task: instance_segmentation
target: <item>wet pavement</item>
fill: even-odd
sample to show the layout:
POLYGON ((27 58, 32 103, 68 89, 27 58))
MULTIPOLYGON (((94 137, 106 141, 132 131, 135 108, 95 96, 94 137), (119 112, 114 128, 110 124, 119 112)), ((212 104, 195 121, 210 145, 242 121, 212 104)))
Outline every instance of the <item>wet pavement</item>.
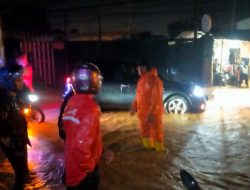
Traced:
MULTIPOLYGON (((153 150, 144 150, 142 147, 137 126, 137 121, 136 117, 131 117, 127 111, 113 112, 106 112, 102 114, 101 121, 101 126, 105 147, 112 149, 115 153, 115 158, 112 163, 107 164, 102 160, 100 164, 102 178, 99 190, 184 190, 179 174, 180 169, 185 169, 194 176, 204 190, 250 190, 250 115, 250 89, 213 88, 211 92, 211 98, 207 104, 207 109, 205 113, 199 114, 170 115, 166 114, 163 119, 165 136, 165 144, 166 150, 163 152, 157 152, 153 150)), ((46 122, 42 124, 37 124, 29 125, 29 134, 32 142, 32 146, 29 150, 29 167, 31 171, 31 181, 26 185, 26 189, 63 190, 65 189, 61 181, 61 177, 63 169, 63 141, 59 139, 56 125, 60 101, 60 96, 56 94, 46 96, 46 104, 44 108, 46 116, 46 122)), ((13 184, 13 171, 3 155, 1 153, 0 158, 0 189, 5 190, 13 184)))

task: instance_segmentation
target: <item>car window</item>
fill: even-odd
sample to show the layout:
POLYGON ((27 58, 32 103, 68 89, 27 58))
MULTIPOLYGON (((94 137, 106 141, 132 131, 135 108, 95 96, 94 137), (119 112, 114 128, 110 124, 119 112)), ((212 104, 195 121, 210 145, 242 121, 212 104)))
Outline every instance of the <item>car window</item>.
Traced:
POLYGON ((100 61, 98 64, 98 66, 103 76, 103 81, 106 82, 128 83, 136 83, 139 77, 135 66, 132 64, 126 62, 118 61, 114 62, 110 61, 100 61))
POLYGON ((98 66, 101 72, 103 77, 103 81, 106 82, 114 82, 115 80, 115 69, 112 64, 107 64, 109 63, 102 62, 102 64, 98 64, 98 66))

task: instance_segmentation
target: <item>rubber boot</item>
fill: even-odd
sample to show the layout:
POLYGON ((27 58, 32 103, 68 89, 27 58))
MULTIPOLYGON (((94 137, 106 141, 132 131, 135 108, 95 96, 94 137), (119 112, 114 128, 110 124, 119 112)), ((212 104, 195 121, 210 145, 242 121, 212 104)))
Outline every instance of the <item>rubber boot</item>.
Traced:
POLYGON ((146 149, 150 149, 155 148, 154 143, 152 139, 148 137, 143 137, 145 138, 142 138, 143 145, 146 149))
POLYGON ((164 143, 160 141, 156 141, 155 144, 156 151, 163 151, 164 149, 164 143))

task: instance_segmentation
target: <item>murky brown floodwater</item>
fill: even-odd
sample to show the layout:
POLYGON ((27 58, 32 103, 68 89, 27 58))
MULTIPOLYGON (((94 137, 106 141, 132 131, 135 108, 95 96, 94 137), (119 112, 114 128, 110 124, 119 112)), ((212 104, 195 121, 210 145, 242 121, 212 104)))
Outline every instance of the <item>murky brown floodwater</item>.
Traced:
MULTIPOLYGON (((250 115, 250 91, 242 89, 231 91, 231 89, 225 92, 220 90, 213 100, 209 100, 206 113, 200 114, 187 114, 179 116, 169 115, 164 115, 165 139, 166 152, 159 152, 151 150, 144 150, 141 144, 136 121, 136 117, 130 117, 128 112, 109 112, 103 113, 101 120, 103 136, 105 147, 112 149, 115 153, 115 158, 113 162, 108 165, 102 161, 101 166, 102 178, 100 190, 184 190, 179 174, 180 169, 185 169, 193 175, 204 190, 250 190, 250 115), (243 100, 246 95, 248 99, 243 100)), ((33 147, 29 149, 29 162, 32 173, 33 180, 27 185, 27 189, 44 189, 63 190, 65 189, 61 182, 61 175, 63 168, 63 142, 58 139, 57 133, 56 122, 57 110, 50 110, 45 113, 50 116, 49 122, 38 126, 30 126, 30 134, 33 147)), ((0 156, 0 189, 4 190, 13 183, 13 173, 7 161, 3 161, 4 157, 0 156)))
POLYGON ((130 118, 127 113, 105 114, 102 120, 104 128, 110 125, 110 120, 112 123, 113 131, 104 132, 105 145, 116 151, 116 158, 113 163, 107 166, 102 162, 103 178, 101 185, 101 190, 171 190, 184 189, 179 176, 180 168, 185 169, 191 173, 205 190, 220 190, 224 189, 237 190, 249 190, 250 188, 250 118, 250 91, 242 89, 228 89, 225 91, 219 90, 214 99, 209 101, 207 111, 202 114, 187 114, 180 116, 165 115, 164 119, 166 152, 160 153, 153 151, 147 151, 142 148, 135 120, 130 118))

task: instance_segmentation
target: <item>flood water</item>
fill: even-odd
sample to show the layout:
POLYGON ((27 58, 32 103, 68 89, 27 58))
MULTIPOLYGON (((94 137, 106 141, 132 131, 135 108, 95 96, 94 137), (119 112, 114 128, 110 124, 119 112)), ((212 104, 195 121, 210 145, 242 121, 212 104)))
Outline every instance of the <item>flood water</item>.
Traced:
MULTIPOLYGON (((214 98, 208 101, 206 112, 201 114, 170 115, 166 114, 163 119, 165 136, 165 152, 159 152, 143 149, 140 139, 136 116, 131 117, 127 111, 115 112, 106 112, 102 114, 101 121, 101 126, 105 147, 114 151, 115 157, 112 163, 108 164, 101 160, 100 166, 102 177, 100 186, 100 190, 185 190, 179 177, 180 169, 185 169, 194 176, 204 190, 250 190, 250 184, 250 90, 243 89, 217 89, 215 93, 214 98)), ((44 189, 63 190, 65 189, 61 181, 61 177, 63 169, 63 141, 58 138, 56 125, 58 112, 58 108, 46 109, 47 122, 43 124, 29 126, 29 132, 33 148, 29 148, 29 166, 31 170, 31 181, 26 185, 26 189, 44 189)), ((13 184, 13 171, 1 153, 0 160, 0 189, 5 190, 13 184)))

